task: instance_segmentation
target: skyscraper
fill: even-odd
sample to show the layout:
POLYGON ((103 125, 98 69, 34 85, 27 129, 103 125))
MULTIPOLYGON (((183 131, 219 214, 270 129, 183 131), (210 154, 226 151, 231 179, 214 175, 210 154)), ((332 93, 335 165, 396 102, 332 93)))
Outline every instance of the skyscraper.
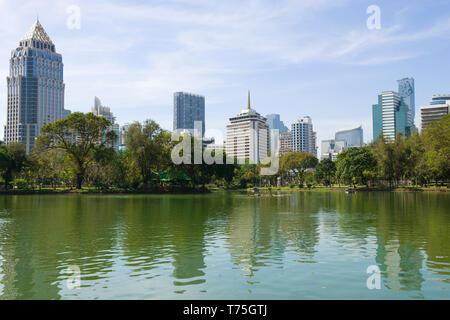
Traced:
POLYGON ((335 140, 338 141, 345 141, 345 146, 348 147, 359 147, 363 145, 363 130, 361 125, 352 128, 344 129, 343 129, 336 131, 335 136, 335 140))
POLYGON ((404 78, 402 79, 397 81, 398 83, 398 91, 401 98, 402 96, 404 103, 405 103, 409 110, 408 118, 408 122, 407 125, 411 128, 415 127, 414 126, 415 118, 415 85, 414 78, 404 78))
POLYGON ((27 152, 31 151, 43 125, 62 119, 64 107, 64 89, 62 56, 56 52, 55 46, 37 19, 32 27, 20 41, 18 47, 11 52, 9 76, 7 78, 7 118, 4 135, 6 143, 19 142, 23 143, 27 152))
POLYGON ((372 105, 373 129, 373 137, 374 141, 382 136, 387 139, 394 141, 397 133, 401 133, 405 136, 409 136, 411 132, 409 107, 404 102, 402 97, 396 91, 385 91, 380 95, 378 97, 378 104, 372 105))
POLYGON ((225 148, 227 156, 233 157, 242 160, 247 160, 251 163, 259 163, 268 156, 270 145, 270 132, 269 127, 266 122, 266 118, 262 116, 250 107, 250 92, 248 95, 248 107, 240 112, 237 116, 229 119, 231 124, 227 125, 226 134, 226 139, 225 148))
POLYGON ((120 127, 118 123, 115 123, 116 118, 114 116, 109 107, 103 106, 100 99, 96 96, 94 99, 94 105, 91 109, 92 113, 97 116, 101 116, 105 118, 111 122, 111 126, 110 130, 114 131, 116 133, 117 137, 117 138, 114 144, 114 148, 117 150, 119 149, 120 141, 120 127))
POLYGON ((313 130, 313 126, 311 118, 307 116, 299 119, 291 125, 292 139, 292 148, 294 152, 304 152, 312 154, 317 157, 316 138, 316 134, 313 130))
POLYGON ((265 116, 267 120, 267 124, 268 124, 270 129, 278 129, 280 133, 283 133, 288 131, 288 129, 280 119, 280 115, 278 114, 269 114, 265 116))
POLYGON ((204 136, 205 130, 205 100, 204 96, 189 93, 181 92, 174 93, 174 97, 173 130, 176 132, 180 132, 186 130, 194 134, 194 128, 195 130, 194 121, 202 121, 202 136, 204 136))

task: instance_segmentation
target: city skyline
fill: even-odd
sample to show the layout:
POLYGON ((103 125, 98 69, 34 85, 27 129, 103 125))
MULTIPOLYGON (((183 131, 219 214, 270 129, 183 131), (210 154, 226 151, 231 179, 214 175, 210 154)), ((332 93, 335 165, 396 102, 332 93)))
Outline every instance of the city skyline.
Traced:
MULTIPOLYGON (((286 124, 290 125, 299 117, 309 115, 314 121, 318 142, 329 139, 340 128, 363 124, 365 142, 372 140, 371 107, 374 95, 382 91, 394 88, 397 80, 406 77, 414 77, 416 89, 416 115, 420 115, 420 107, 428 104, 430 95, 448 93, 450 86, 448 81, 436 78, 431 70, 445 63, 445 53, 449 45, 438 39, 446 38, 450 27, 449 4, 442 2, 434 3, 420 22, 415 19, 425 6, 418 1, 379 2, 382 14, 381 30, 369 30, 366 26, 368 2, 345 1, 339 2, 319 1, 296 4, 285 2, 277 5, 261 2, 256 9, 250 2, 241 3, 231 2, 215 7, 203 2, 191 5, 178 1, 140 5, 120 2, 91 4, 83 1, 78 2, 81 13, 81 29, 67 27, 69 3, 35 1, 25 10, 15 10, 15 5, 0 1, 0 38, 5 45, 0 51, 0 74, 7 75, 7 56, 35 19, 37 12, 46 30, 64 57, 66 91, 65 108, 74 111, 89 112, 92 96, 98 95, 113 108, 120 125, 150 117, 170 131, 172 125, 172 94, 177 91, 199 92, 209 100, 206 112, 207 129, 222 130, 224 140, 227 119, 235 113, 231 111, 239 107, 249 87, 253 93, 255 106, 261 114, 278 113, 286 124), (323 24, 323 28, 309 19, 300 19, 311 15, 323 24), (331 34, 325 31, 335 27, 336 33, 331 34), (244 25, 244 29, 237 32, 236 25, 244 25), (309 41, 315 35, 319 36, 318 41, 309 41), (283 19, 287 22, 281 25, 275 22, 283 19), (154 33, 157 24, 161 35, 154 33), (324 40, 329 40, 329 44, 321 47, 324 40), (331 54, 324 53, 334 46, 331 54), (273 9, 271 15, 267 14, 267 9, 273 9), (139 46, 144 50, 133 50, 139 46), (128 59, 133 52, 134 59, 128 59), (421 50, 426 45, 427 52, 421 50)), ((0 82, 0 124, 5 126, 6 104, 6 81, 0 82)), ((420 120, 416 116, 415 125, 420 128, 420 120)))

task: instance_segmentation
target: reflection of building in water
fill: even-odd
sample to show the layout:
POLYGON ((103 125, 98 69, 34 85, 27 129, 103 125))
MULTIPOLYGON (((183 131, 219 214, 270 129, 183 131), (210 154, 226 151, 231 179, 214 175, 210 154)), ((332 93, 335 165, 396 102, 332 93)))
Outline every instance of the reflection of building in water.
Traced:
POLYGON ((193 201, 185 201, 185 199, 173 199, 165 204, 169 207, 164 211, 170 213, 168 218, 171 228, 175 235, 170 241, 173 247, 173 277, 175 278, 174 285, 179 286, 204 283, 206 281, 203 276, 205 275, 204 269, 206 268, 205 260, 205 224, 208 217, 203 213, 208 209, 207 200, 193 201))
POLYGON ((319 223, 314 206, 293 194, 291 197, 281 198, 251 199, 245 200, 236 205, 230 216, 228 225, 229 229, 228 234, 229 249, 233 262, 247 272, 246 276, 252 277, 259 268, 271 264, 282 265, 284 255, 289 245, 302 255, 303 260, 311 262, 316 250, 315 248, 319 239, 318 229, 319 223), (275 207, 273 201, 277 202, 275 207), (271 257, 269 261, 266 257, 271 257))
POLYGON ((385 282, 386 287, 393 290, 397 290, 420 291, 424 280, 421 271, 424 258, 423 253, 411 244, 404 244, 398 241, 387 240, 383 245, 383 239, 378 239, 378 244, 376 261, 379 266, 382 273, 386 279, 385 282))
POLYGON ((1 230, 5 237, 0 244, 2 255, 2 259, 1 272, 3 276, 1 280, 4 289, 0 293, 0 299, 10 300, 15 299, 60 299, 59 290, 56 282, 49 279, 56 279, 58 272, 56 269, 48 268, 38 268, 41 263, 38 255, 33 254, 33 242, 31 238, 25 238, 21 237, 12 239, 8 235, 17 235, 12 231, 15 227, 15 223, 12 222, 3 227, 7 230, 1 230))

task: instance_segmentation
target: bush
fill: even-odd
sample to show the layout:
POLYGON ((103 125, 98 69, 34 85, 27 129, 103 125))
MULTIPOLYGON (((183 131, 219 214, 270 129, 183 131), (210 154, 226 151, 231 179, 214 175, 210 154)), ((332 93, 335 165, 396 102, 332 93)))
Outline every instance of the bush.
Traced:
POLYGON ((10 184, 14 189, 18 189, 22 190, 24 189, 28 189, 28 184, 26 180, 24 179, 16 179, 12 181, 11 180, 10 184))
POLYGON ((290 188, 294 188, 295 186, 296 185, 292 183, 290 184, 289 185, 290 188))

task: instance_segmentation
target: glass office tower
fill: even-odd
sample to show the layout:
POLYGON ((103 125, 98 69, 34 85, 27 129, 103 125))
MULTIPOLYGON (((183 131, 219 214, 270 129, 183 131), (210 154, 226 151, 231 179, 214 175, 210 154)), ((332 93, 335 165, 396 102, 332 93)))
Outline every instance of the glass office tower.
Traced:
POLYGON ((404 78, 402 79, 397 81, 398 83, 398 92, 400 96, 409 110, 408 117, 408 123, 407 125, 412 128, 414 127, 415 115, 415 87, 414 78, 404 78))
POLYGON ((7 118, 4 137, 6 143, 19 142, 24 144, 27 152, 31 151, 43 125, 62 119, 64 115, 64 92, 62 56, 55 51, 55 46, 41 25, 38 19, 20 42, 18 47, 12 51, 10 61, 10 72, 7 78, 7 118))
POLYGON ((363 130, 361 125, 360 125, 353 128, 343 129, 336 131, 335 136, 335 140, 338 141, 345 141, 346 147, 359 147, 363 145, 363 130))
POLYGON ((191 132, 191 134, 194 134, 194 122, 198 121, 202 121, 202 136, 204 136, 205 130, 205 100, 204 96, 189 93, 181 92, 175 92, 174 95, 174 107, 173 130, 176 132, 180 132, 185 130, 191 132))
POLYGON ((280 115, 278 114, 269 114, 264 117, 268 120, 266 121, 269 126, 271 130, 276 129, 278 129, 280 133, 283 133, 288 131, 288 127, 285 126, 283 121, 280 120, 280 115))
POLYGON ((411 133, 411 128, 409 118, 410 110, 399 93, 392 91, 385 91, 380 95, 378 97, 378 104, 372 105, 373 131, 373 138, 375 142, 381 136, 394 142, 397 133, 400 133, 404 136, 409 136, 411 133))

